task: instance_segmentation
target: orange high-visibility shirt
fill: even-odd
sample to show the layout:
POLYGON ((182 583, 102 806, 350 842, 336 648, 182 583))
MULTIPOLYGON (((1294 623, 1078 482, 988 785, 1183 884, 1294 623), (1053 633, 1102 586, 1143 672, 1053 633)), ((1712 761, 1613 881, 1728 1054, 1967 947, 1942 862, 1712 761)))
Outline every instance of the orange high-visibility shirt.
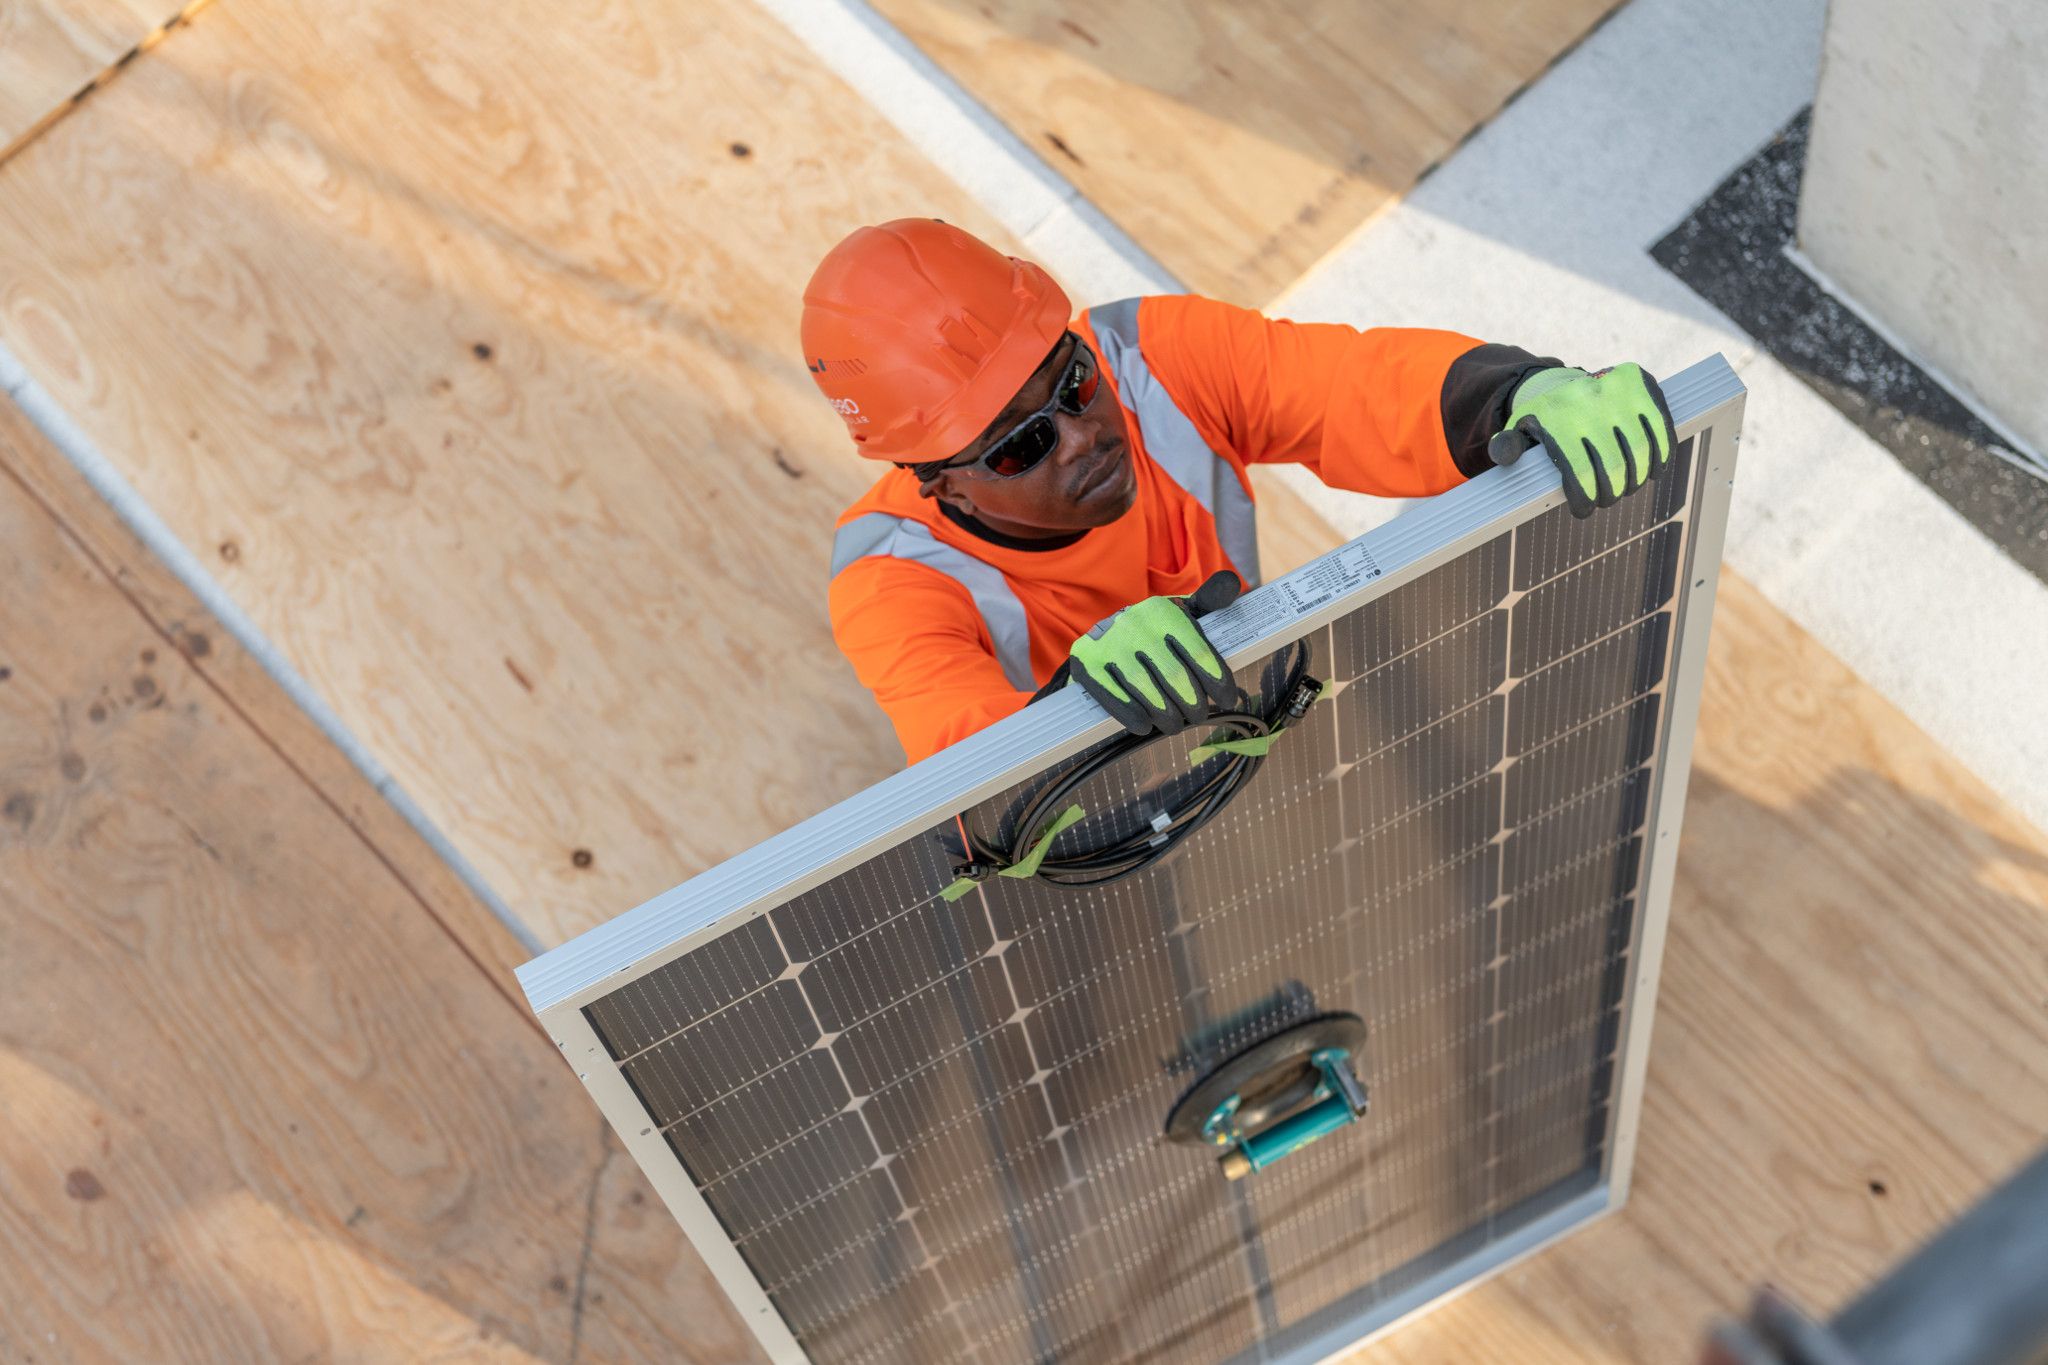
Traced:
POLYGON ((1257 582, 1248 463, 1290 462, 1306 465, 1333 487, 1398 498, 1437 494, 1484 468, 1484 439, 1499 430, 1512 381, 1552 361, 1448 331, 1292 323, 1195 296, 1156 296, 1088 309, 1071 328, 1096 351, 1108 396, 1123 404, 1137 486, 1135 505, 1118 520, 1051 550, 995 541, 947 516, 908 470, 890 469, 840 518, 828 602, 836 641, 892 722, 913 762, 1020 709, 1067 657, 1072 642, 1110 614, 1150 595, 1187 595, 1220 569, 1257 582), (1471 357, 1464 380, 1450 382, 1459 358, 1471 357))

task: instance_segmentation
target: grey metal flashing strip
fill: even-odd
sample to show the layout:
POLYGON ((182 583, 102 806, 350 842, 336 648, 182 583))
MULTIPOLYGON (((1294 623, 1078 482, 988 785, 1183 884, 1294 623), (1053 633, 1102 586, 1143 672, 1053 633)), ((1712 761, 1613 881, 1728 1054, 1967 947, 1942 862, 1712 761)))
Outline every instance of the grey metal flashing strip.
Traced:
POLYGON ((1260 582, 1255 507, 1232 465, 1212 449, 1149 366, 1142 351, 1138 320, 1141 299, 1131 298, 1090 308, 1087 315, 1123 405, 1136 419, 1152 462, 1211 514, 1222 546, 1240 575, 1254 587, 1260 582))
POLYGON ((372 753, 176 535, 84 431, 6 347, 0 343, 0 390, 4 390, 144 545, 254 659, 495 916, 526 951, 539 953, 545 946, 372 753))
MULTIPOLYGON (((1064 689, 519 967, 518 978, 536 1013, 575 1006, 675 958, 704 939, 722 933, 822 883, 874 849, 888 846, 1013 785, 1023 777, 1114 733, 1118 726, 1078 689, 1064 689)), ((1320 559, 1253 592, 1203 624, 1232 667, 1255 660, 1453 557, 1464 542, 1512 512, 1534 515, 1564 501, 1559 475, 1547 460, 1526 457, 1511 468, 1489 471, 1354 541, 1379 569, 1374 580, 1353 592, 1326 595, 1315 577, 1320 559), (1287 604, 1318 595, 1321 604, 1300 613, 1287 604)), ((1742 385, 1724 359, 1717 354, 1673 376, 1663 387, 1681 437, 1695 431, 1720 408, 1741 398, 1742 385)))
POLYGON ((956 547, 941 543, 922 523, 873 512, 844 525, 834 537, 833 577, 862 557, 885 556, 920 564, 952 579, 968 592, 990 635, 994 653, 1012 687, 1027 692, 1037 687, 1031 667, 1028 620, 1024 607, 1000 570, 956 547))

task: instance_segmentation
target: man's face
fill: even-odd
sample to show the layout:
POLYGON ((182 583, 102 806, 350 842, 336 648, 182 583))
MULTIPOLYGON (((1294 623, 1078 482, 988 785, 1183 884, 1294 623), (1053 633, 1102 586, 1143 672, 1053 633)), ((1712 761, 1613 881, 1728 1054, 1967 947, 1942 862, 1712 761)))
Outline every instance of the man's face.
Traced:
POLYGON ((1060 341, 1000 415, 943 471, 920 487, 924 496, 935 497, 1007 534, 1050 537, 1105 525, 1125 514, 1135 502, 1136 482, 1121 406, 1102 384, 1085 411, 1077 415, 1055 407, 1051 415, 1060 439, 1054 451, 1025 473, 1006 479, 973 462, 1033 413, 1047 405, 1082 347, 1071 333, 1060 341))

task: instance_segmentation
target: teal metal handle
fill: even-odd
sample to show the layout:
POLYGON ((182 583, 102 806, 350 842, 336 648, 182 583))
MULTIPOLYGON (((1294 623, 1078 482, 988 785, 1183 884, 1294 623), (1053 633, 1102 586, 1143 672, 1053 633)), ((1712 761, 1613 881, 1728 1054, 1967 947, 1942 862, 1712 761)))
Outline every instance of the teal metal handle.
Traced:
POLYGON ((1310 1108, 1299 1112, 1262 1133, 1243 1139, 1239 1145, 1252 1171, 1262 1170, 1314 1141, 1351 1123, 1356 1117, 1339 1097, 1332 1095, 1310 1108))
POLYGON ((1235 1143, 1219 1160, 1225 1177, 1233 1180, 1268 1167, 1317 1140, 1354 1122, 1369 1107, 1366 1092, 1351 1070, 1347 1049, 1330 1047, 1312 1054, 1311 1060, 1321 1074, 1310 1105, 1253 1134, 1240 1133, 1234 1121, 1240 1096, 1232 1095, 1209 1120, 1214 1141, 1235 1143))

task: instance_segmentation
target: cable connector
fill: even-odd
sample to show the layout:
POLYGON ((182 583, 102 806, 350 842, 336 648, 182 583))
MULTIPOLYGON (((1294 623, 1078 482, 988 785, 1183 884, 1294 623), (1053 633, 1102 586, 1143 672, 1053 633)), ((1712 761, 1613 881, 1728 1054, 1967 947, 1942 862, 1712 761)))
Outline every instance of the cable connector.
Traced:
POLYGON ((1296 682, 1287 695, 1283 706, 1289 722, 1299 720, 1324 691, 1325 683, 1305 675, 1296 682))
POLYGON ((980 861, 969 861, 954 866, 955 880, 942 889, 939 894, 947 902, 957 901, 981 882, 998 873, 1000 869, 992 864, 980 861))

